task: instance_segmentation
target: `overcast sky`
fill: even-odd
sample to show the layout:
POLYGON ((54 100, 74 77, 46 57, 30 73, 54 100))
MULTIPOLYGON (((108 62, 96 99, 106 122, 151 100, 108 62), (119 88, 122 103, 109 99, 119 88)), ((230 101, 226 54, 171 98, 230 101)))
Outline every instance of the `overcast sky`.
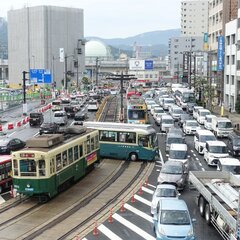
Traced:
POLYGON ((0 2, 0 17, 7 17, 7 11, 11 9, 16 9, 23 8, 24 6, 53 5, 58 6, 82 8, 84 11, 84 33, 85 37, 90 36, 96 36, 104 38, 127 37, 132 36, 146 32, 153 31, 180 28, 180 4, 181 0, 57 0, 33 0, 29 1, 25 0, 6 0, 0 2))

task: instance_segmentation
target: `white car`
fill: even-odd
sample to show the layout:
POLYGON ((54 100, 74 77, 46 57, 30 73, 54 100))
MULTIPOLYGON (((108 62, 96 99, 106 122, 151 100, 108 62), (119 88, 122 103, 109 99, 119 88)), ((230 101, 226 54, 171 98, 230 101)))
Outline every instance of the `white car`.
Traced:
POLYGON ((169 110, 169 106, 170 107, 175 104, 175 100, 172 98, 164 98, 163 101, 163 105, 162 106, 164 110, 169 110))
POLYGON ((204 153, 204 159, 207 163, 208 165, 213 166, 217 166, 220 157, 221 158, 227 157, 229 156, 228 151, 226 144, 222 141, 217 141, 217 140, 215 141, 208 141, 207 140, 206 145, 203 151, 204 153))
POLYGON ((153 216, 156 211, 157 205, 160 199, 165 198, 178 198, 180 194, 179 193, 174 185, 170 184, 159 184, 161 185, 157 185, 156 191, 155 189, 152 199, 151 206, 151 213, 153 216))
POLYGON ((180 107, 176 105, 172 105, 169 109, 169 112, 171 116, 172 116, 175 121, 178 121, 180 118, 181 114, 182 114, 184 113, 181 107, 180 107))
POLYGON ((204 128, 208 130, 212 130, 212 120, 214 116, 215 118, 215 115, 208 115, 207 114, 206 119, 204 123, 204 128))
POLYGON ((169 115, 163 115, 161 119, 160 126, 160 131, 163 132, 168 132, 169 130, 170 129, 174 127, 174 119, 169 115))
POLYGON ((197 119, 198 123, 203 124, 204 124, 205 120, 206 120, 206 116, 209 115, 211 115, 211 112, 209 110, 205 109, 198 109, 197 114, 197 119))
POLYGON ((238 176, 239 178, 240 176, 240 163, 239 159, 230 157, 226 157, 228 158, 219 158, 219 160, 217 166, 217 170, 220 171, 224 171, 231 172, 233 174, 238 176))
POLYGON ((159 104, 155 104, 157 103, 153 104, 152 103, 150 111, 153 117, 154 113, 154 109, 160 107, 159 104))
POLYGON ((215 136, 211 131, 202 129, 200 129, 196 131, 194 138, 194 147, 199 154, 203 154, 203 151, 206 145, 206 142, 209 141, 213 141, 217 140, 215 136))
POLYGON ((195 134, 198 129, 202 129, 201 128, 197 122, 196 120, 186 120, 185 122, 184 120, 183 127, 183 132, 187 135, 195 134))

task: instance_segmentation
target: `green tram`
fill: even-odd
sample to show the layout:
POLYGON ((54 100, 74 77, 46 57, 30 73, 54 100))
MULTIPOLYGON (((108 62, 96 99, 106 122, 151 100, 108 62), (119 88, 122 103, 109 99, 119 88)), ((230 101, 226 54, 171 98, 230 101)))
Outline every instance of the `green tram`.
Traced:
POLYGON ((68 131, 68 134, 63 134, 41 135, 28 140, 26 145, 27 147, 21 150, 12 153, 13 180, 14 188, 19 193, 30 196, 38 196, 41 201, 46 201, 85 175, 89 170, 93 168, 95 162, 99 160, 99 135, 97 130, 89 129, 78 126, 78 129, 75 127, 68 131))
POLYGON ((99 130, 100 154, 101 157, 121 159, 129 160, 134 161, 140 160, 147 161, 153 161, 159 156, 159 152, 157 138, 155 129, 151 125, 143 124, 135 124, 104 122, 84 122, 83 124, 85 127, 99 130))

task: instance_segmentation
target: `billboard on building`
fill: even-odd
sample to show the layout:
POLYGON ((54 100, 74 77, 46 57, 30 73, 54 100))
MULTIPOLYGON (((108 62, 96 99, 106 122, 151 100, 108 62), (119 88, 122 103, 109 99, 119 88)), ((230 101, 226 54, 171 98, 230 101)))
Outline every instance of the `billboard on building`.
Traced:
POLYGON ((218 54, 217 60, 218 58, 217 65, 217 70, 219 71, 223 71, 224 69, 224 36, 218 36, 218 52, 217 56, 218 54))
POLYGON ((206 52, 207 51, 209 46, 208 43, 208 33, 204 33, 204 42, 203 40, 204 44, 203 48, 206 52))
POLYGON ((130 59, 129 62, 129 70, 136 70, 134 71, 139 70, 145 70, 145 61, 143 60, 130 59))

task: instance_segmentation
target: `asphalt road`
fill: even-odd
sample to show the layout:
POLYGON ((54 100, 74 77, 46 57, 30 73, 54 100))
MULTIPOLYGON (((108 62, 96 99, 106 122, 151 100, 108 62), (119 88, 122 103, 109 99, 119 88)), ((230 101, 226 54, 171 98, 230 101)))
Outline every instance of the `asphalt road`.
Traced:
MULTIPOLYGON (((135 204, 130 201, 125 204, 126 211, 124 212, 119 211, 113 214, 113 220, 112 224, 107 221, 100 225, 98 225, 97 236, 93 235, 94 225, 92 227, 92 232, 85 237, 84 240, 95 239, 131 239, 155 239, 153 229, 152 219, 150 215, 150 206, 153 192, 157 184, 157 177, 161 168, 160 162, 156 162, 154 170, 148 180, 149 184, 143 188, 143 194, 135 193, 135 204)), ((185 190, 181 192, 180 198, 184 199, 188 206, 192 218, 196 218, 196 222, 194 225, 194 230, 196 235, 196 239, 201 240, 217 240, 222 239, 213 227, 207 225, 204 220, 200 215, 195 200, 198 193, 187 186, 185 190)), ((216 171, 216 168, 208 167, 204 161, 202 156, 195 151, 193 145, 193 136, 186 136, 186 141, 189 150, 190 170, 197 170, 201 171, 204 169, 208 171, 216 171)), ((19 129, 10 133, 12 137, 17 137, 25 141, 31 137, 38 135, 39 127, 30 127, 28 123, 23 129, 19 129)), ((158 134, 159 145, 162 153, 163 159, 167 159, 165 152, 165 135, 161 134, 158 134)), ((51 109, 43 114, 45 121, 50 121, 52 117, 51 109)), ((156 126, 151 117, 150 118, 151 122, 157 131, 158 133, 160 128, 156 126)), ((89 113, 89 120, 94 119, 94 113, 89 113)), ((68 126, 70 125, 72 120, 69 120, 68 126)), ((85 236, 79 236, 81 239, 85 236)))

